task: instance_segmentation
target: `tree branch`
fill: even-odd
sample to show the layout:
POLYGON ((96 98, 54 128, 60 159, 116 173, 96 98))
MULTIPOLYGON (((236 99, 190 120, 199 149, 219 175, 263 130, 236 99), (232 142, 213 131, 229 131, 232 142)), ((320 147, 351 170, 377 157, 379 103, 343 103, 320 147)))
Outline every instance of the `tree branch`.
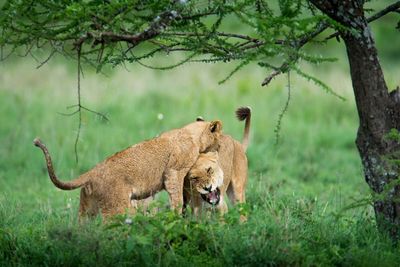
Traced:
POLYGON ((278 145, 280 137, 280 131, 283 117, 287 111, 288 109, 291 98, 291 88, 290 71, 288 71, 287 74, 287 98, 284 106, 281 112, 278 116, 278 120, 276 126, 274 130, 275 134, 275 145, 278 145))
MULTIPOLYGON (((367 17, 367 22, 369 23, 379 19, 384 16, 391 12, 395 12, 398 13, 400 12, 399 7, 400 9, 400 1, 397 1, 397 2, 393 4, 378 12, 372 16, 368 18, 367 17)), ((328 40, 339 36, 340 32, 336 32, 332 34, 325 38, 325 40, 328 40)))
MULTIPOLYGON (((213 34, 220 36, 226 37, 230 37, 247 40, 253 42, 260 42, 260 40, 246 35, 231 33, 220 32, 216 32, 213 34)), ((191 32, 166 32, 162 34, 164 35, 183 36, 183 37, 192 36, 206 36, 206 34, 197 33, 191 32)))
POLYGON ((74 44, 76 49, 86 41, 90 39, 94 39, 93 45, 108 43, 113 42, 118 42, 122 41, 130 44, 132 48, 136 46, 140 43, 148 40, 153 38, 158 35, 174 20, 178 18, 178 13, 175 11, 166 11, 154 19, 154 20, 150 26, 142 32, 134 35, 124 34, 120 34, 112 32, 101 32, 96 34, 96 32, 87 32, 86 35, 78 39, 74 44))
POLYGON ((261 85, 264 86, 268 85, 271 81, 272 79, 281 74, 288 68, 289 64, 288 62, 284 62, 279 68, 275 70, 269 75, 264 79, 261 85))
MULTIPOLYGON (((299 49, 311 40, 324 31, 329 27, 329 23, 323 22, 318 25, 314 31, 299 38, 295 47, 297 49, 299 49)), ((397 2, 376 13, 376 14, 367 19, 368 23, 374 21, 391 12, 397 12, 400 7, 400 1, 397 2)), ((262 83, 262 86, 268 85, 273 78, 283 73, 282 69, 287 68, 288 64, 286 61, 279 69, 275 70, 269 75, 266 77, 262 83)), ((324 8, 330 8, 331 4, 322 0, 322 1, 315 0, 311 2, 317 2, 321 8, 324 1, 327 6, 322 7, 324 8)), ((327 40, 339 36, 339 32, 336 32, 324 39, 327 40)))
MULTIPOLYGON (((322 32, 328 28, 328 24, 325 22, 321 22, 316 26, 315 30, 309 33, 305 34, 296 41, 295 40, 293 48, 297 50, 298 50, 322 32)), ((290 63, 298 61, 297 60, 297 58, 292 58, 283 63, 279 68, 275 70, 269 75, 264 79, 261 85, 265 86, 269 84, 273 78, 285 72, 287 69, 290 63)))
POLYGON ((82 105, 81 100, 81 78, 82 68, 81 64, 82 48, 82 42, 81 44, 77 49, 78 56, 77 65, 77 99, 78 103, 74 105, 68 106, 67 109, 72 108, 77 108, 76 110, 70 113, 58 113, 61 115, 68 116, 72 116, 76 114, 78 114, 78 127, 76 137, 75 136, 74 148, 76 163, 78 163, 79 159, 77 150, 82 126, 82 111, 85 110, 89 112, 93 113, 101 117, 104 121, 109 121, 107 117, 103 114, 96 111, 90 109, 82 105))
POLYGON ((77 75, 78 79, 77 84, 78 107, 78 129, 74 145, 74 149, 75 153, 76 163, 78 163, 78 156, 77 147, 80 135, 81 128, 82 124, 82 119, 81 100, 81 93, 80 89, 81 89, 80 85, 81 75, 81 52, 82 44, 79 48, 78 46, 78 65, 77 70, 78 68, 77 75))
POLYGON ((57 51, 57 50, 53 48, 53 49, 47 58, 39 64, 36 68, 38 69, 40 68, 50 60, 57 51))
POLYGON ((376 20, 382 17, 391 12, 399 12, 400 6, 400 1, 397 1, 397 2, 376 13, 376 14, 367 19, 368 22, 371 22, 376 20))

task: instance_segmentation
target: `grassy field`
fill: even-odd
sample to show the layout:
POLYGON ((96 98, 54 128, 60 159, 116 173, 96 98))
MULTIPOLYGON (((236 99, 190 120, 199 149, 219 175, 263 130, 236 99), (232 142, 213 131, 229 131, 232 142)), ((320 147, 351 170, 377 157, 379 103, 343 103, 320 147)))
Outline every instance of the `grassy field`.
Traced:
MULTIPOLYGON (((217 84, 230 70, 224 65, 188 65, 172 71, 158 72, 136 67, 109 70, 106 75, 99 75, 87 70, 82 85, 82 102, 86 107, 106 114, 111 121, 107 122, 88 112, 83 112, 83 125, 79 147, 79 163, 75 164, 74 143, 78 121, 77 116, 68 117, 58 114, 74 111, 65 107, 76 104, 76 86, 75 67, 58 59, 36 71, 34 62, 17 60, 0 65, 0 213, 0 265, 78 266, 83 265, 110 266, 171 266, 244 266, 287 265, 394 266, 400 262, 400 249, 377 233, 371 207, 367 204, 350 210, 346 207, 368 197, 368 188, 363 178, 361 165, 354 142, 358 121, 345 61, 339 63, 343 68, 318 66, 318 75, 347 99, 342 101, 296 76, 291 78, 291 99, 289 107, 281 122, 280 138, 277 145, 275 131, 279 116, 287 98, 286 76, 275 79, 267 89, 259 86, 266 73, 255 67, 245 69, 223 85, 217 84), (124 224, 125 216, 118 217, 113 225, 102 225, 100 218, 80 226, 77 221, 79 191, 66 192, 56 189, 48 179, 42 154, 31 142, 36 136, 40 136, 52 154, 58 176, 65 180, 69 180, 115 152, 165 131, 192 122, 199 114, 208 119, 222 119, 225 132, 240 140, 242 136, 243 124, 236 121, 233 110, 242 105, 251 106, 253 111, 250 146, 248 150, 249 166, 249 179, 247 189, 247 204, 228 213, 223 224, 212 218, 197 222, 190 218, 182 218, 167 210, 152 216, 136 215, 131 225, 124 224), (248 213, 248 222, 238 224, 239 213, 248 213)), ((386 75, 389 85, 397 83, 394 70, 386 75)), ((158 200, 165 206, 165 193, 158 200)))

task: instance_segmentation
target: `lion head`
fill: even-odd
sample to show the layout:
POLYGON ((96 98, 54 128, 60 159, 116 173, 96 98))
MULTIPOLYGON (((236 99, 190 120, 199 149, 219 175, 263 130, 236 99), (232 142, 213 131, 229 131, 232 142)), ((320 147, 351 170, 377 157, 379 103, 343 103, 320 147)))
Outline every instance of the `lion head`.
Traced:
POLYGON ((218 152, 209 152, 200 154, 196 162, 189 172, 188 175, 192 188, 199 192, 204 200, 210 204, 215 205, 219 204, 220 196, 220 191, 219 187, 223 185, 223 172, 219 164, 218 157, 218 152))
POLYGON ((184 129, 189 132, 196 141, 198 143, 199 153, 204 153, 212 151, 218 151, 219 147, 219 140, 221 136, 222 132, 222 122, 218 120, 209 122, 201 121, 197 121, 192 123, 185 126, 184 129))

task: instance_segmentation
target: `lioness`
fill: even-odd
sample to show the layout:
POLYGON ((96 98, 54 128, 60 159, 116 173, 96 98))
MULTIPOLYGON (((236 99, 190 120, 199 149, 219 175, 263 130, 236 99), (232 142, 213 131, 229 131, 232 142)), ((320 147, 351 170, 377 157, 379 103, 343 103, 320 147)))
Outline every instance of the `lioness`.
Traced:
MULTIPOLYGON (((196 162, 185 179, 184 186, 184 190, 187 190, 189 192, 184 192, 184 210, 188 202, 191 194, 199 196, 199 194, 209 203, 213 205, 218 205, 220 198, 220 188, 223 184, 224 178, 224 173, 220 165, 218 152, 209 152, 200 154, 196 162)), ((197 203, 196 205, 192 205, 195 214, 198 214, 201 203, 197 203)), ((201 202, 201 199, 193 198, 193 201, 201 202)))
MULTIPOLYGON (((247 178, 247 158, 245 153, 248 146, 251 116, 251 109, 248 107, 241 107, 236 110, 236 116, 241 121, 245 120, 244 134, 242 143, 240 143, 228 135, 222 134, 220 138, 220 147, 218 151, 218 158, 215 155, 206 157, 205 154, 200 154, 199 159, 189 172, 185 180, 184 195, 184 208, 190 202, 195 215, 198 215, 201 210, 202 199, 210 204, 215 205, 221 214, 225 213, 228 209, 224 197, 226 191, 232 203, 233 204, 245 202, 245 189, 247 178), (204 174, 204 169, 218 169, 216 162, 221 166, 223 173, 223 183, 221 187, 211 191, 214 193, 206 192, 200 192, 198 184, 209 184, 211 180, 211 176, 204 174)), ((201 118, 198 118, 197 121, 205 121, 201 118)))
POLYGON ((86 215, 96 215, 100 211, 104 217, 120 213, 131 208, 131 201, 146 198, 163 189, 168 192, 171 208, 176 209, 180 212, 183 204, 183 188, 184 178, 197 159, 200 153, 218 149, 223 124, 219 120, 211 122, 196 122, 179 129, 168 131, 153 139, 139 143, 117 153, 98 164, 94 168, 71 181, 67 182, 60 181, 55 174, 49 152, 43 143, 37 137, 33 143, 42 150, 46 160, 49 177, 55 186, 64 190, 71 190, 81 187, 79 217, 86 215))

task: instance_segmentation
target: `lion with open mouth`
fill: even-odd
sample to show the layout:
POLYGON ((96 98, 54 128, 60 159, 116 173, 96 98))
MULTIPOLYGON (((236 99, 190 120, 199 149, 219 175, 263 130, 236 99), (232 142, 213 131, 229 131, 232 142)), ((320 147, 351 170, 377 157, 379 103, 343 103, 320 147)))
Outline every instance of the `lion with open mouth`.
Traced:
MULTIPOLYGON (((221 134, 218 152, 201 154, 195 164, 191 169, 185 179, 184 198, 184 207, 190 204, 193 211, 196 216, 201 212, 202 200, 216 207, 222 215, 228 210, 228 208, 223 196, 227 193, 232 203, 232 204, 245 203, 245 188, 247 180, 247 162, 246 151, 249 142, 249 138, 251 111, 250 107, 242 107, 236 110, 236 117, 241 121, 245 120, 245 126, 242 144, 226 134, 221 134)), ((243 215, 240 220, 246 220, 243 215)), ((196 120, 203 121, 202 117, 196 120)))
POLYGON ((212 205, 218 205, 220 201, 220 188, 223 184, 224 175, 222 170, 219 164, 219 159, 218 152, 209 152, 200 154, 195 164, 190 171, 185 182, 187 187, 192 187, 186 190, 196 190, 200 195, 202 199, 212 205))

